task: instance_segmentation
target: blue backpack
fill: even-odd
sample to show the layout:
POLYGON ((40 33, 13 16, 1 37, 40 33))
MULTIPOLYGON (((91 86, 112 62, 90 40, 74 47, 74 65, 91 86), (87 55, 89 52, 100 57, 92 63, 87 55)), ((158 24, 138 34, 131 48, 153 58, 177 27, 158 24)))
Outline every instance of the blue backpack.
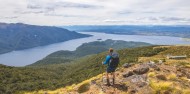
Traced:
POLYGON ((114 51, 111 55, 110 54, 111 58, 109 62, 108 66, 112 68, 117 68, 119 64, 119 54, 115 52, 114 51))

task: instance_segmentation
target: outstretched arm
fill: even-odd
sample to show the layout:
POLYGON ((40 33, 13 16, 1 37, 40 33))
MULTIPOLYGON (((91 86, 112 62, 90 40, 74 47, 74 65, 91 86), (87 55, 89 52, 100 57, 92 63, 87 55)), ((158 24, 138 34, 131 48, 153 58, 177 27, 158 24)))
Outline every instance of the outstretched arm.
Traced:
POLYGON ((108 64, 111 58, 112 57, 108 55, 107 54, 106 59, 103 63, 104 64, 108 64))

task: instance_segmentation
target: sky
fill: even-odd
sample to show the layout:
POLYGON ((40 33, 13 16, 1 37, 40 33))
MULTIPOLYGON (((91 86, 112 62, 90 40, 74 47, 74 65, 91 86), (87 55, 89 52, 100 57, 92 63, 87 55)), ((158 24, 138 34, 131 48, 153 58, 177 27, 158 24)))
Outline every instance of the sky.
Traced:
POLYGON ((0 22, 11 23, 22 23, 38 25, 51 25, 55 26, 68 25, 190 25, 190 0, 0 0, 0 22))

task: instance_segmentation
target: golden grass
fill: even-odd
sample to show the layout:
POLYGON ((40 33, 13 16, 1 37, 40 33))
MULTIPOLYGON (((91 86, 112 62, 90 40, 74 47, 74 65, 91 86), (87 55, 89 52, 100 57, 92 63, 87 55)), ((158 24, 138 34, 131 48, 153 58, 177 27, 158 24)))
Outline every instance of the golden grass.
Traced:
POLYGON ((173 73, 169 75, 168 74, 167 79, 172 80, 176 80, 177 78, 176 74, 173 73))
MULTIPOLYGON (((150 57, 140 57, 138 58, 138 62, 146 62, 153 61, 166 60, 163 56, 157 55, 150 57)), ((156 61, 155 63, 157 63, 156 61)))
POLYGON ((154 72, 149 72, 148 75, 148 77, 153 77, 157 74, 154 72))
POLYGON ((181 94, 190 94, 190 89, 186 89, 181 91, 184 93, 181 94))
POLYGON ((150 84, 149 84, 151 88, 156 92, 154 93, 165 91, 170 89, 173 87, 171 87, 173 83, 171 82, 167 82, 161 81, 163 82, 158 82, 151 80, 150 79, 150 84))
POLYGON ((93 80, 98 79, 102 77, 102 74, 100 74, 96 76, 82 82, 78 84, 74 84, 70 86, 68 86, 54 90, 42 90, 30 92, 25 92, 25 94, 42 94, 46 93, 51 94, 65 94, 69 92, 75 91, 75 90, 83 85, 84 85, 91 82, 93 80))

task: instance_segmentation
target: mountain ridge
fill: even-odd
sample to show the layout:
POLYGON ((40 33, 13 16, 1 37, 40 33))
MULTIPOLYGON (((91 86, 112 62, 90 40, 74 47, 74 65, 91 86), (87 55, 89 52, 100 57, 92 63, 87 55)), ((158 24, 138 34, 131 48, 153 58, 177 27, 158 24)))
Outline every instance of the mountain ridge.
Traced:
POLYGON ((62 27, 66 28, 70 30, 73 30, 85 32, 100 32, 111 34, 119 34, 134 35, 138 35, 157 36, 171 36, 175 37, 190 38, 190 25, 176 25, 178 26, 172 25, 167 25, 169 26, 161 25, 89 25, 91 26, 85 25, 76 25, 72 26, 64 26, 62 27))
POLYGON ((82 38, 91 36, 92 35, 81 34, 74 31, 70 31, 66 29, 60 28, 53 26, 44 26, 30 25, 19 23, 11 24, 1 23, 0 26, 0 52, 1 54, 4 53, 16 50, 21 50, 35 47, 40 46, 42 46, 54 43, 63 42, 69 40, 78 38, 82 38))

